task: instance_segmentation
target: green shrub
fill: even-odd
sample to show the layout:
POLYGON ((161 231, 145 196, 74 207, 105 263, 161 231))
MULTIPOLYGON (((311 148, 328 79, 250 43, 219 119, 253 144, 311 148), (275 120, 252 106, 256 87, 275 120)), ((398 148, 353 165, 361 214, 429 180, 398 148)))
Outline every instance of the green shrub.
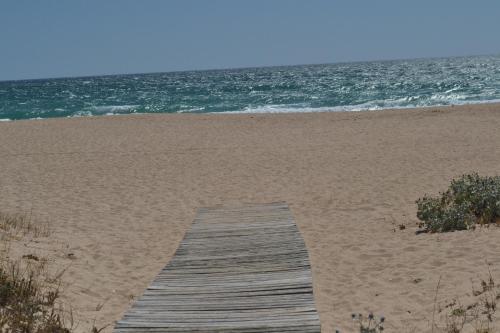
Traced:
POLYGON ((433 197, 425 196, 417 200, 417 217, 421 220, 426 231, 433 232, 443 232, 469 229, 478 224, 500 223, 500 177, 481 177, 476 173, 464 175, 458 179, 452 181, 447 191, 442 193, 437 197, 433 197))

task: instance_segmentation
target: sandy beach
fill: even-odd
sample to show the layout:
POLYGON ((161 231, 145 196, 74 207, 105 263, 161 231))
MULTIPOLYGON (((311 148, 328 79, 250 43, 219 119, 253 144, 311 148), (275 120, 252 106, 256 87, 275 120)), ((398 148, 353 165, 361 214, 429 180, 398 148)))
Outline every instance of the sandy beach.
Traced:
POLYGON ((103 332, 110 332, 114 323, 143 291, 172 256, 194 217, 198 207, 287 201, 308 248, 312 265, 315 298, 324 332, 333 332, 335 328, 352 333, 351 312, 372 312, 387 317, 386 332, 425 332, 429 330, 437 282, 442 277, 437 299, 440 307, 455 298, 466 302, 472 291, 471 285, 488 276, 488 269, 500 283, 500 229, 495 227, 473 231, 416 235, 416 199, 445 189, 452 178, 474 171, 484 175, 500 175, 500 103, 439 108, 353 112, 224 115, 220 114, 137 115, 0 122, 0 211, 11 213, 31 212, 36 219, 50 222, 51 236, 34 244, 18 242, 16 251, 46 256, 53 266, 65 271, 63 275, 65 302, 70 303, 82 333, 95 321, 97 326, 111 325, 103 332))

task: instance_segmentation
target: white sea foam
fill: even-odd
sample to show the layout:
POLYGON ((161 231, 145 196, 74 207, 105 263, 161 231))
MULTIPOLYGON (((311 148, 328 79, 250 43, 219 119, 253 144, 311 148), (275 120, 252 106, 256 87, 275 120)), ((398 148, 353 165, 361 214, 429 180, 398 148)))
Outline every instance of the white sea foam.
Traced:
POLYGON ((0 122, 6 122, 13 121, 11 119, 7 118, 0 118, 0 122))
POLYGON ((139 107, 139 105, 110 105, 106 106, 96 106, 92 107, 90 111, 93 113, 100 114, 111 114, 128 112, 139 107))
POLYGON ((176 113, 194 113, 201 112, 206 108, 202 107, 198 107, 194 108, 178 110, 176 113))
POLYGON ((105 116, 128 116, 144 114, 149 114, 148 112, 134 113, 115 113, 111 112, 103 113, 93 113, 90 111, 80 111, 70 115, 66 116, 66 118, 77 118, 84 117, 105 116))
POLYGON ((88 111, 78 111, 72 115, 68 115, 67 118, 75 118, 82 117, 93 116, 92 112, 88 111))
POLYGON ((401 102, 408 99, 400 99, 398 100, 376 101, 355 105, 350 105, 331 107, 299 107, 291 105, 271 105, 255 107, 249 107, 239 111, 211 112, 215 114, 248 114, 271 113, 303 113, 326 112, 359 111, 372 111, 388 109, 406 109, 422 107, 434 107, 456 105, 485 104, 500 103, 500 99, 488 100, 459 100, 445 101, 448 103, 416 104, 401 104, 401 102))
POLYGON ((369 105, 370 103, 365 104, 340 106, 332 107, 302 107, 282 105, 268 105, 256 107, 249 107, 242 110, 236 111, 216 112, 212 113, 227 114, 250 113, 304 113, 323 112, 346 111, 378 110, 380 108, 374 105, 369 105))

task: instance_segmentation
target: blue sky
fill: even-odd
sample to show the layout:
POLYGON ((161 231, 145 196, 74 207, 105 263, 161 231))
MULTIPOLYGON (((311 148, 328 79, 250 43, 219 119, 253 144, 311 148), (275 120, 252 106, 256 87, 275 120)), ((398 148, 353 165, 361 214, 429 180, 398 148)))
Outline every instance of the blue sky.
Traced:
POLYGON ((181 0, 177 1, 159 0, 43 0, 0 0, 0 80, 125 73, 157 72, 180 70, 339 62, 350 61, 500 53, 500 0, 309 0, 181 0))

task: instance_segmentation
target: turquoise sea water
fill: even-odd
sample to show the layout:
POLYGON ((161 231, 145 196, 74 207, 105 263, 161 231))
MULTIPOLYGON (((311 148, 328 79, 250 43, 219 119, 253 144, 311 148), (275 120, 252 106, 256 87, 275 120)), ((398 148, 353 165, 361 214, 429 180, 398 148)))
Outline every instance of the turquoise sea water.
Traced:
POLYGON ((0 119, 7 120, 38 118, 83 116, 136 113, 153 113, 260 112, 294 112, 375 110, 386 108, 400 108, 500 101, 500 56, 477 56, 471 57, 386 61, 237 69, 105 76, 0 82, 0 119))

